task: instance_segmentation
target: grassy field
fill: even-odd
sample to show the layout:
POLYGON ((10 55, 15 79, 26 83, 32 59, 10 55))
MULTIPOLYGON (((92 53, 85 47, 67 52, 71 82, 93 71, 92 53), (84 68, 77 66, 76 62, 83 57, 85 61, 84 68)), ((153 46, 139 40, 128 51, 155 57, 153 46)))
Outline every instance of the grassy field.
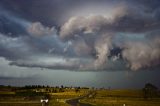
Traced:
POLYGON ((95 96, 91 96, 90 98, 86 98, 81 100, 82 103, 87 103, 91 104, 95 106, 124 106, 122 105, 127 106, 160 106, 160 98, 153 98, 145 99, 143 98, 143 94, 142 90, 97 90, 95 96))
POLYGON ((84 95, 89 91, 85 89, 82 89, 77 92, 75 92, 75 89, 64 89, 63 92, 56 92, 58 93, 49 92, 43 91, 45 92, 35 92, 36 89, 28 89, 30 90, 24 89, 19 89, 15 91, 10 90, 9 91, 7 87, 4 91, 0 89, 0 106, 42 106, 41 102, 40 101, 43 97, 47 95, 47 97, 49 100, 49 101, 47 106, 70 106, 70 105, 66 103, 66 100, 78 97, 84 95))
POLYGON ((38 103, 0 103, 0 106, 42 106, 42 104, 38 103))
POLYGON ((47 97, 49 100, 49 102, 47 106, 68 106, 70 105, 66 103, 67 100, 80 97, 81 96, 86 98, 84 98, 80 99, 80 102, 83 103, 90 104, 94 106, 160 106, 160 97, 158 96, 150 98, 144 98, 144 92, 141 90, 108 90, 100 89, 96 90, 82 89, 82 88, 77 92, 76 93, 76 89, 68 88, 63 88, 63 90, 59 88, 54 88, 50 87, 34 88, 35 89, 29 88, 17 88, 11 89, 13 88, 7 88, 3 87, 3 89, 0 89, 0 106, 42 106, 41 102, 40 101, 42 98, 47 97), (88 94, 88 96, 83 96, 87 94, 88 94), (55 91, 57 92, 52 92, 55 91))
POLYGON ((81 89, 79 93, 78 91, 77 93, 73 90, 66 90, 65 92, 55 93, 50 93, 52 99, 51 100, 49 106, 71 106, 65 102, 66 100, 78 97, 84 95, 89 91, 87 90, 81 89))
POLYGON ((0 91, 0 95, 4 95, 2 94, 7 95, 14 95, 16 93, 14 92, 9 91, 3 92, 5 91, 0 91))
POLYGON ((55 93, 50 93, 50 95, 51 95, 55 98, 59 98, 64 99, 73 98, 83 95, 87 94, 88 91, 83 89, 80 90, 80 91, 76 93, 74 90, 66 90, 65 92, 55 93))

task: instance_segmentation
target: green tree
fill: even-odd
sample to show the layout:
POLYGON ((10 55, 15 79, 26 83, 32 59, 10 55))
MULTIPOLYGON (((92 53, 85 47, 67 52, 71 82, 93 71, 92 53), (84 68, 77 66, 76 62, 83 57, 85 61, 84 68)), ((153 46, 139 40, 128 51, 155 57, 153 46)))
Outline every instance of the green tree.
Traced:
POLYGON ((145 84, 145 87, 143 88, 144 98, 152 98, 157 96, 158 92, 158 88, 150 83, 145 84))
POLYGON ((76 87, 75 90, 76 93, 80 92, 80 87, 76 87))

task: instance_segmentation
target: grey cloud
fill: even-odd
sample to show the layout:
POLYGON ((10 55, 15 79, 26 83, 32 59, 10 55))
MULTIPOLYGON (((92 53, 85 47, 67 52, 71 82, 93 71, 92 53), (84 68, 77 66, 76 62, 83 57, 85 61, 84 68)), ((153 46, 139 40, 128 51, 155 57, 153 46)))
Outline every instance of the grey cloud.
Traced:
POLYGON ((44 57, 38 56, 33 56, 35 57, 30 57, 30 59, 28 60, 24 60, 14 61, 10 62, 10 65, 14 65, 22 67, 31 67, 35 68, 34 67, 40 68, 44 69, 43 68, 53 69, 57 69, 64 70, 62 69, 69 70, 78 70, 80 69, 80 65, 83 60, 83 62, 87 61, 87 59, 79 58, 67 58, 60 56, 44 56, 46 57, 42 56, 44 57))
POLYGON ((36 72, 35 70, 34 72, 30 70, 29 70, 26 68, 21 68, 17 66, 12 66, 11 68, 8 64, 12 61, 9 61, 5 59, 2 57, 0 57, 0 62, 1 60, 0 67, 1 67, 0 72, 0 76, 2 79, 5 78, 27 78, 36 77, 37 74, 38 76, 38 71, 36 72))
POLYGON ((4 57, 5 59, 9 60, 9 64, 11 65, 23 67, 37 67, 41 68, 58 69, 78 69, 79 67, 78 60, 70 59, 71 55, 74 56, 73 50, 72 52, 69 47, 65 54, 63 50, 66 46, 67 45, 59 40, 58 39, 56 35, 39 37, 32 37, 28 36, 14 37, 15 38, 3 35, 5 34, 0 34, 0 48, 1 52, 0 53, 0 57, 4 57), (63 60, 65 61, 60 61, 63 63, 57 63, 59 61, 58 58, 52 58, 55 57, 60 57, 63 56, 65 56, 63 60), (55 48, 54 52, 49 54, 49 50, 53 48, 55 48), (47 57, 50 56, 49 58, 45 58, 43 57, 47 57), (67 58, 67 61, 69 62, 65 62, 67 58), (69 53, 68 55, 66 54, 69 53))
POLYGON ((26 39, 22 37, 18 37, 14 38, 6 36, 0 33, 0 48, 2 51, 0 52, 0 56, 4 57, 10 60, 15 60, 19 58, 25 58, 25 56, 30 54, 31 52, 30 53, 27 51, 32 51, 30 47, 24 42, 25 40, 26 39))
POLYGON ((8 36, 12 37, 16 37, 22 35, 20 36, 27 34, 25 27, 26 27, 28 23, 21 19, 16 17, 12 14, 5 10, 0 8, 1 9, 0 12, 0 32, 6 34, 8 36))
POLYGON ((92 48, 87 44, 86 43, 83 38, 82 38, 79 36, 77 36, 73 41, 72 39, 72 44, 75 44, 71 46, 74 48, 75 53, 79 56, 89 56, 91 54, 92 48))

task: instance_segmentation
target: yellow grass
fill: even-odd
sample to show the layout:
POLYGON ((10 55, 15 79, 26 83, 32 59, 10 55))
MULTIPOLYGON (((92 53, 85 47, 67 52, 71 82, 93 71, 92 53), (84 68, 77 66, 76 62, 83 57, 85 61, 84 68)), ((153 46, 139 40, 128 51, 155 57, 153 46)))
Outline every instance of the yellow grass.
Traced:
POLYGON ((140 90, 97 90, 96 93, 97 93, 95 97, 91 98, 86 98, 81 100, 81 102, 86 103, 94 104, 96 106, 123 106, 123 104, 126 104, 126 106, 160 106, 160 98, 156 98, 147 100, 143 98, 143 92, 140 90))
POLYGON ((78 93, 71 91, 70 92, 66 92, 54 93, 49 93, 52 95, 80 95, 84 93, 78 93))
POLYGON ((1 92, 0 90, 0 94, 6 95, 9 94, 13 94, 14 96, 15 92, 5 91, 1 92))

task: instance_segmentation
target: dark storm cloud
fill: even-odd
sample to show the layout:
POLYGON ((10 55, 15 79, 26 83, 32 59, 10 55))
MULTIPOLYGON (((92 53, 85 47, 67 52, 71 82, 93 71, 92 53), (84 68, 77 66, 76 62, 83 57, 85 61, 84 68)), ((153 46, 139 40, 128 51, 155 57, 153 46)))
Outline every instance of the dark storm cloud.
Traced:
POLYGON ((15 37, 21 35, 19 34, 23 35, 27 33, 25 27, 27 26, 27 22, 26 24, 25 21, 19 18, 17 18, 13 15, 15 14, 13 14, 1 7, 0 8, 0 32, 6 34, 8 36, 15 37))
POLYGON ((85 2, 80 0, 75 1, 75 0, 42 0, 24 0, 1 0, 1 4, 6 7, 6 8, 14 13, 18 14, 22 17, 26 19, 35 22, 33 21, 37 21, 41 22, 46 25, 52 26, 56 24, 57 25, 59 25, 60 21, 62 21, 61 18, 65 16, 62 15, 64 14, 73 7, 78 5, 81 4, 85 4, 85 2))
POLYGON ((41 63, 37 62, 33 63, 34 62, 27 62, 29 63, 25 62, 19 62, 15 61, 17 62, 12 62, 8 65, 14 65, 22 67, 28 67, 33 68, 37 67, 43 69, 43 68, 52 69, 68 70, 78 70, 79 66, 79 64, 72 63, 68 61, 67 63, 63 64, 59 63, 55 63, 51 64, 50 63, 40 62, 41 63))
MULTIPOLYGON (((71 14, 68 12, 75 10, 76 10, 77 6, 78 8, 82 6, 92 5, 90 6, 97 4, 104 4, 108 5, 108 3, 115 3, 113 4, 119 3, 119 1, 115 0, 100 0, 102 1, 94 0, 74 0, 38 0, 5 0, 1 0, 0 4, 5 8, 10 11, 14 13, 19 15, 21 17, 25 19, 29 20, 33 22, 37 21, 49 26, 57 25, 59 26, 65 22, 69 18, 71 14), (70 14, 67 17, 66 13, 70 14), (65 18, 66 17, 68 18, 65 18)), ((121 0, 120 2, 121 2, 125 0, 121 0)))
MULTIPOLYGON (((78 1, 72 0, 65 1, 65 0, 39 0, 40 1, 35 0, 31 1, 31 0, 26 1, 22 0, 21 1, 17 0, 2 0, 1 3, 3 5, 10 11, 24 18, 33 22, 38 21, 46 25, 52 26, 57 24, 58 25, 63 24, 66 20, 61 19, 66 15, 65 13, 72 10, 73 9, 77 7, 75 6, 81 5, 79 6, 86 4, 86 5, 90 3, 91 4, 97 3, 98 4, 102 3, 107 5, 107 3, 117 4, 122 2, 127 8, 127 6, 132 8, 127 9, 125 14, 116 18, 116 21, 110 26, 113 31, 113 28, 119 31, 141 31, 151 29, 159 28, 159 17, 160 19, 159 12, 159 5, 157 4, 160 4, 158 0, 153 0, 155 1, 149 0, 145 1, 143 0, 135 1, 127 0, 129 1, 121 0, 119 1, 103 0, 100 2, 96 0, 81 1, 79 0, 78 1), (62 21, 64 22, 59 22, 62 21)), ((118 13, 121 14, 121 13, 122 12, 118 13)))
MULTIPOLYGON (((1 11, 1 15, 0 17, 6 17, 4 18, 8 20, 1 20, 2 24, 3 22, 1 29, 3 28, 8 31, 6 32, 2 30, 0 33, 0 47, 1 53, 0 51, 0 56, 10 61, 10 64, 19 66, 28 67, 40 67, 49 68, 51 67, 48 62, 44 63, 42 61, 46 60, 40 60, 40 62, 38 63, 33 63, 39 59, 35 57, 39 56, 39 58, 43 57, 44 55, 47 56, 51 55, 54 56, 61 56, 65 55, 67 57, 74 56, 74 53, 73 53, 71 48, 68 45, 68 43, 64 43, 59 40, 56 29, 53 27, 49 27, 45 26, 39 22, 31 22, 26 20, 19 17, 15 14, 13 14, 4 9, 2 10, 1 11), (20 31, 23 33, 13 33, 16 31, 20 31), (5 23, 10 23, 6 25, 5 23), (21 29, 22 27, 23 29, 23 30, 21 29), (26 62, 27 60, 27 64, 26 62)), ((67 67, 71 67, 71 65, 67 66, 68 65, 61 65, 58 63, 56 63, 55 67, 61 66, 67 67)), ((52 66, 53 67, 55 63, 52 66)))
POLYGON ((160 47, 159 35, 160 21, 160 2, 157 0, 139 0, 135 1, 127 0, 104 0, 100 1, 96 0, 90 0, 86 1, 80 0, 19 0, 1 0, 0 3, 0 51, 1 49, 0 56, 10 60, 10 65, 14 65, 24 67, 35 67, 55 69, 82 70, 110 70, 116 67, 116 69, 126 69, 126 66, 133 70, 138 70, 142 68, 154 67, 159 65, 160 53, 159 47, 160 47), (97 14, 101 11, 97 12, 98 8, 103 5, 106 12, 102 14, 97 14), (120 38, 115 40, 117 36, 122 37, 121 33, 125 35, 123 41, 123 43, 120 38), (96 10, 95 14, 89 13, 92 9, 96 10), (83 12, 86 14, 81 16, 77 15, 77 14, 83 12), (143 36, 140 40, 137 36, 142 34, 143 36), (82 11, 83 5, 87 11, 82 11), (133 37, 136 38, 133 43, 133 37), (153 35, 156 38, 152 38, 153 35))
POLYGON ((49 0, 50 1, 38 0, 40 1, 35 0, 31 1, 33 0, 19 0, 21 1, 17 0, 2 0, 1 2, 4 7, 5 5, 5 8, 14 13, 17 14, 22 17, 28 20, 33 21, 40 21, 46 24, 50 23, 54 23, 54 21, 50 18, 52 17, 50 11, 53 11, 54 14, 54 11, 58 11, 53 8, 54 7, 57 5, 54 6, 54 3, 50 3, 52 2, 49 0))
POLYGON ((26 50, 27 52, 29 48, 28 47, 23 41, 23 38, 20 37, 16 38, 9 37, 2 34, 0 34, 0 50, 1 48, 0 56, 7 58, 5 59, 13 60, 17 60, 19 58, 24 58, 26 54, 26 50), (22 54, 24 55, 21 55, 22 54))

